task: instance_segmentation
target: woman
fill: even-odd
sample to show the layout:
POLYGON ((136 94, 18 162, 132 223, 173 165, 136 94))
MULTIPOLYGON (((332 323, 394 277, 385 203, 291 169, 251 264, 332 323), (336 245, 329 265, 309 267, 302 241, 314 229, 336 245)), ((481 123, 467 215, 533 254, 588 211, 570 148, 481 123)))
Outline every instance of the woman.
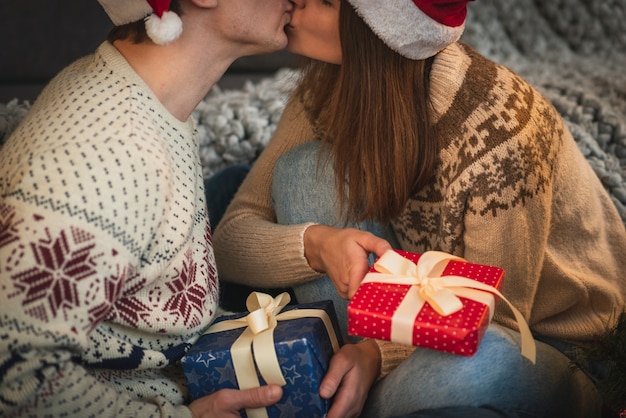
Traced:
POLYGON ((293 286, 299 301, 333 297, 345 324, 345 299, 351 298, 368 268, 368 254, 380 255, 392 245, 416 253, 438 249, 475 262, 504 268, 503 293, 523 314, 537 341, 537 365, 519 358, 517 325, 505 305, 500 305, 477 354, 470 359, 377 341, 382 358, 381 372, 363 410, 366 416, 392 416, 428 408, 484 404, 530 416, 599 416, 599 399, 591 381, 577 368, 572 368, 568 357, 574 349, 588 345, 624 310, 626 231, 612 203, 556 112, 547 100, 517 75, 481 56, 458 41, 463 29, 467 1, 398 0, 378 2, 364 0, 296 0, 289 33, 289 50, 312 59, 282 117, 274 137, 242 185, 215 233, 216 256, 221 279, 256 286, 293 286))

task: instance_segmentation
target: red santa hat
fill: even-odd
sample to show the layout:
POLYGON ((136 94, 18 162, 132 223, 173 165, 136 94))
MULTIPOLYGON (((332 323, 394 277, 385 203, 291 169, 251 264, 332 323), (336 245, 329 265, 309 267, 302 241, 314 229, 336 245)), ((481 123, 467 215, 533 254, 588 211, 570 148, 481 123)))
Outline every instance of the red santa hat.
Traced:
POLYGON ((169 10, 170 0, 98 0, 114 24, 118 26, 138 21, 144 18, 148 36, 157 44, 164 45, 176 40, 182 32, 182 22, 179 16, 175 13, 169 10))
POLYGON ((393 50, 410 59, 423 59, 433 56, 448 45, 457 41, 463 33, 467 11, 466 7, 469 0, 462 1, 456 0, 348 0, 365 22, 382 41, 393 50))

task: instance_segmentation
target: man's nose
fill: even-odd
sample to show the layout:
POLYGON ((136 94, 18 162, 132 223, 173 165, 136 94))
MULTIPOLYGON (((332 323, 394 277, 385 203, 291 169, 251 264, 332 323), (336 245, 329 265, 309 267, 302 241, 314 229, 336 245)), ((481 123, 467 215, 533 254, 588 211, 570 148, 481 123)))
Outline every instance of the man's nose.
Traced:
POLYGON ((302 8, 305 6, 306 2, 306 0, 290 0, 294 5, 295 8, 302 8))

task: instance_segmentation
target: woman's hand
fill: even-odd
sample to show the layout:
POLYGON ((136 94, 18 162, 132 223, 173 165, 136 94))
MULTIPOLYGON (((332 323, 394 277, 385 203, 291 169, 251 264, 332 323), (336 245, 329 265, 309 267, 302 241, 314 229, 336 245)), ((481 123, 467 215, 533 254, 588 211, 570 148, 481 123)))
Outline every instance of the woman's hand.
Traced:
POLYGON ((368 232, 350 228, 338 228, 321 225, 313 225, 306 229, 304 236, 304 252, 309 264, 314 270, 327 274, 333 282, 339 295, 345 299, 350 299, 356 291, 369 268, 368 257, 371 252, 379 256, 392 247, 387 241, 368 232))
POLYGON ((282 388, 277 385, 269 385, 245 390, 227 389, 223 389, 216 392, 193 401, 189 406, 194 418, 240 418, 240 410, 248 408, 257 408, 270 406, 279 401, 282 396, 282 388))
POLYGON ((366 340, 357 344, 346 344, 332 357, 328 371, 322 381, 320 388, 320 396, 327 398, 335 396, 327 418, 346 418, 359 416, 365 403, 370 388, 380 373, 381 355, 378 347, 373 340, 366 340))

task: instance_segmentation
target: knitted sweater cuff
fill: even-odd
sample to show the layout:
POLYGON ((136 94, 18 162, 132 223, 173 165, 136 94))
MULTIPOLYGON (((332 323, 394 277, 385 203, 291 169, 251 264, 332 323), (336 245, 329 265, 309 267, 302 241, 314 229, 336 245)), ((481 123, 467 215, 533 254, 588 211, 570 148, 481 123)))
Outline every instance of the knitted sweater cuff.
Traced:
POLYGON ((415 346, 409 346, 392 342, 381 340, 374 340, 378 346, 380 351, 382 360, 381 363, 381 370, 378 379, 380 380, 395 369, 405 359, 411 355, 416 348, 415 346))

